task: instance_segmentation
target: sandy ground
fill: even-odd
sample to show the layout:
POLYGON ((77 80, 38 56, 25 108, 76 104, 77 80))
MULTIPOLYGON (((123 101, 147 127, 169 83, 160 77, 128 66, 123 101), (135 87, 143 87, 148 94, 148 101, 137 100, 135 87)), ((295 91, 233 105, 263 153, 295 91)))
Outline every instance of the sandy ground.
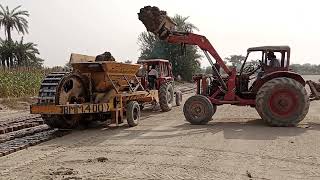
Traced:
POLYGON ((251 179, 295 179, 320 179, 320 102, 312 102, 308 116, 298 127, 284 128, 267 127, 260 119, 254 109, 247 107, 240 107, 224 105, 219 107, 212 121, 208 125, 194 126, 185 121, 182 111, 182 106, 173 108, 170 113, 160 113, 144 112, 142 120, 138 126, 132 128, 124 127, 108 129, 99 128, 75 131, 70 134, 0 158, 0 179, 132 179, 251 179))

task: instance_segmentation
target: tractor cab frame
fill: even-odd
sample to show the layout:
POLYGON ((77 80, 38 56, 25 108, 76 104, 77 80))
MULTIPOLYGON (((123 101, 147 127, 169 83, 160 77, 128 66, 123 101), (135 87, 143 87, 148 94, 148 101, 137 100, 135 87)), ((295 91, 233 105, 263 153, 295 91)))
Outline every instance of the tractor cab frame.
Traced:
POLYGON ((148 74, 151 69, 151 66, 155 66, 158 73, 158 77, 156 80, 156 89, 160 90, 159 89, 161 85, 166 83, 169 82, 173 82, 174 80, 174 79, 172 71, 172 67, 171 63, 167 60, 163 59, 149 59, 145 60, 138 60, 137 63, 142 65, 142 69, 143 67, 145 71, 146 69, 146 74, 142 75, 141 80, 141 82, 144 87, 144 88, 148 89, 148 83, 149 85, 148 78, 148 74))
POLYGON ((274 78, 280 77, 284 77, 291 78, 299 82, 304 86, 306 81, 298 74, 290 70, 289 66, 290 64, 290 53, 291 51, 289 46, 262 46, 258 47, 252 47, 247 49, 247 54, 245 59, 238 74, 238 83, 239 85, 236 91, 244 97, 247 95, 254 98, 256 94, 262 85, 266 82, 274 78), (280 65, 279 67, 273 67, 269 65, 270 61, 267 56, 268 52, 277 53, 278 56, 277 59, 280 65), (261 53, 259 61, 255 66, 248 62, 249 58, 252 53, 257 53, 257 52, 261 53), (257 72, 258 72, 257 77, 250 87, 248 87, 249 80, 251 79, 248 77, 257 72))
POLYGON ((261 47, 256 47, 248 48, 246 57, 242 65, 240 72, 240 74, 242 74, 247 61, 248 61, 249 56, 254 52, 261 52, 261 57, 260 64, 263 66, 260 68, 264 68, 264 70, 269 72, 276 71, 287 71, 289 70, 290 60, 290 47, 288 46, 259 46, 261 47), (269 62, 268 61, 267 54, 270 52, 277 53, 281 55, 281 57, 277 59, 280 61, 280 67, 272 68, 273 67, 268 67, 269 62))

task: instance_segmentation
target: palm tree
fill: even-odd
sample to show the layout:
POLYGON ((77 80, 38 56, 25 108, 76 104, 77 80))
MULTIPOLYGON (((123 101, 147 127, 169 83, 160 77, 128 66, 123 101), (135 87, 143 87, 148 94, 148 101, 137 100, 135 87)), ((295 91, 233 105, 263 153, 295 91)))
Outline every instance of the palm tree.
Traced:
POLYGON ((25 17, 28 17, 29 15, 28 11, 23 10, 19 10, 19 8, 22 6, 18 6, 10 11, 7 5, 5 9, 1 4, 0 6, 0 29, 3 25, 5 31, 5 35, 6 35, 8 41, 12 41, 11 35, 11 31, 14 29, 17 30, 18 33, 22 33, 23 34, 28 33, 28 22, 25 17))
POLYGON ((13 61, 15 50, 15 43, 13 41, 9 41, 0 39, 0 55, 1 63, 2 67, 8 67, 13 66, 13 61))
POLYGON ((0 39, 0 59, 1 65, 2 67, 6 67, 23 66, 28 67, 32 66, 37 67, 41 67, 43 61, 42 59, 37 57, 38 54, 39 56, 39 52, 36 46, 38 46, 32 42, 24 43, 23 38, 23 36, 20 41, 13 42, 13 41, 4 40, 0 39))
POLYGON ((193 24, 189 22, 188 23, 189 16, 185 17, 184 17, 180 15, 176 15, 173 17, 173 21, 177 24, 176 27, 178 31, 180 31, 193 32, 194 30, 199 31, 199 29, 193 24))
POLYGON ((36 58, 37 53, 39 56, 39 52, 37 48, 36 47, 37 45, 31 42, 25 43, 23 41, 23 36, 19 42, 16 41, 15 44, 15 54, 16 62, 18 66, 29 66, 34 63, 31 63, 37 61, 37 56, 36 58))

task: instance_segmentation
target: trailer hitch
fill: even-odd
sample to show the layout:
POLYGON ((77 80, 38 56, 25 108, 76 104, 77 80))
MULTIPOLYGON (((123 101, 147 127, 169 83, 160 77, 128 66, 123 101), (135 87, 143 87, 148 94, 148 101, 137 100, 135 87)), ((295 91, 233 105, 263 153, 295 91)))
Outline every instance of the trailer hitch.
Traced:
POLYGON ((311 93, 309 97, 310 99, 310 101, 319 100, 320 100, 320 83, 317 83, 310 80, 306 81, 307 85, 308 84, 311 91, 311 93))

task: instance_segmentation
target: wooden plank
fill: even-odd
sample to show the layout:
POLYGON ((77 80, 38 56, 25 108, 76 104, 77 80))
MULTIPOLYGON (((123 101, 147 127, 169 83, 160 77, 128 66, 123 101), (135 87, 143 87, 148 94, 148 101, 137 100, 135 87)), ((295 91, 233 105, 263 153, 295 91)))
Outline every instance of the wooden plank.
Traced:
POLYGON ((62 108, 58 106, 54 105, 31 105, 30 108, 30 113, 33 114, 62 114, 62 108))

